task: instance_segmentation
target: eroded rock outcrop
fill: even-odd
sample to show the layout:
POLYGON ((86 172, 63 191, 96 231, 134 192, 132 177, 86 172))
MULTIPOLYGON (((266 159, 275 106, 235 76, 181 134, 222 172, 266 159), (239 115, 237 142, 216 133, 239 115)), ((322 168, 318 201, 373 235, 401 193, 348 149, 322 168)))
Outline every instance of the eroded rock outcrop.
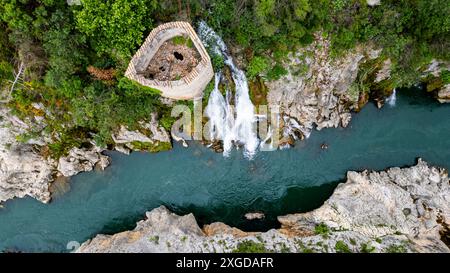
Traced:
POLYGON ((122 125, 116 133, 112 135, 112 138, 115 143, 115 149, 120 152, 128 154, 133 150, 140 151, 148 151, 153 152, 166 150, 171 148, 171 139, 168 133, 163 127, 159 125, 157 118, 157 114, 153 113, 151 116, 150 122, 145 122, 143 121, 139 122, 140 128, 137 130, 130 130, 122 125))
POLYGON ((442 103, 450 103, 450 84, 446 84, 442 89, 438 91, 438 100, 442 103))
POLYGON ((348 172, 346 182, 339 185, 331 197, 319 208, 311 212, 287 215, 278 218, 283 226, 277 230, 273 229, 267 232, 245 232, 221 223, 213 223, 200 229, 192 214, 181 216, 175 215, 162 206, 146 213, 146 220, 140 221, 134 231, 127 231, 112 235, 99 235, 81 245, 77 252, 223 252, 256 250, 263 251, 292 252, 450 252, 449 246, 444 243, 448 237, 450 218, 450 193, 448 173, 443 169, 428 166, 426 162, 419 160, 418 165, 408 168, 392 168, 386 171, 376 172, 348 172))
MULTIPOLYGON (((278 80, 265 82, 268 89, 267 101, 270 106, 278 105, 282 116, 281 123, 281 145, 289 144, 297 139, 308 138, 314 126, 318 130, 331 127, 348 126, 352 118, 351 111, 358 112, 371 98, 380 109, 388 98, 394 92, 395 83, 391 76, 394 64, 392 60, 381 55, 382 50, 369 43, 359 45, 336 58, 331 57, 331 49, 330 40, 319 32, 317 32, 313 43, 290 54, 283 64, 288 73, 278 80)), ((450 85, 442 74, 450 72, 450 66, 447 62, 432 60, 428 66, 419 69, 423 75, 416 80, 425 85, 427 90, 442 103, 450 102, 450 85)))

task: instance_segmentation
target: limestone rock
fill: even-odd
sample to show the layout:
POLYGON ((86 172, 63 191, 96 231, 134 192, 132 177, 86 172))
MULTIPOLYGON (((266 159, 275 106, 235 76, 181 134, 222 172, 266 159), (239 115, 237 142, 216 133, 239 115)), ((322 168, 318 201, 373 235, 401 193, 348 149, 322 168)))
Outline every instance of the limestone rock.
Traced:
POLYGON ((157 114, 156 113, 152 113, 150 122, 146 124, 145 123, 141 123, 144 129, 145 128, 150 130, 152 134, 152 139, 155 140, 162 142, 170 142, 170 138, 168 133, 167 132, 163 127, 159 125, 157 118, 157 114))
POLYGON ((424 72, 424 75, 432 74, 433 76, 438 77, 443 69, 444 67, 448 68, 448 64, 445 64, 444 62, 434 59, 433 59, 428 66, 424 72))
POLYGON ((388 57, 383 63, 383 65, 381 69, 377 72, 376 77, 374 81, 375 82, 377 83, 387 79, 390 78, 391 74, 391 69, 392 63, 390 59, 388 57))
POLYGON ((163 206, 146 213, 147 219, 139 222, 133 231, 127 231, 112 235, 99 235, 83 244, 75 252, 230 252, 238 248, 239 244, 245 241, 261 245, 268 251, 283 252, 340 252, 344 251, 357 252, 450 252, 449 248, 440 237, 448 235, 450 223, 450 188, 447 170, 428 166, 426 162, 419 160, 417 165, 409 168, 394 168, 379 172, 348 172, 346 182, 339 185, 324 205, 314 211, 277 217, 283 227, 277 230, 273 229, 266 232, 245 232, 222 223, 214 223, 207 225, 201 230, 192 215, 178 216, 170 212, 163 206), (321 232, 315 231, 318 225, 322 226, 321 232))
POLYGON ((203 231, 207 236, 222 235, 226 234, 235 237, 245 237, 251 235, 252 233, 242 231, 242 230, 232 227, 220 222, 216 222, 211 224, 203 226, 203 231))
POLYGON ((114 149, 117 151, 124 154, 129 155, 131 152, 131 150, 127 148, 122 145, 116 145, 115 144, 114 149))
MULTIPOLYGON (((17 136, 37 129, 41 130, 46 126, 42 120, 36 124, 36 119, 25 122, 10 114, 8 109, 0 107, 0 144, 0 203, 9 199, 17 197, 21 198, 27 195, 35 198, 43 202, 49 202, 51 198, 51 184, 59 174, 68 177, 83 171, 91 171, 97 164, 100 169, 105 169, 109 164, 109 158, 101 154, 102 150, 94 145, 92 149, 78 148, 74 148, 70 150, 68 155, 60 158, 57 162, 40 154, 41 146, 51 142, 51 139, 45 135, 40 136, 23 143, 17 141, 17 136), (27 124, 32 124, 32 128, 27 124)), ((46 111, 43 105, 39 103, 35 103, 31 105, 36 109, 44 112, 46 111)), ((57 192, 63 192, 58 185, 54 185, 53 190, 57 192)))
POLYGON ((438 98, 439 102, 444 103, 450 103, 450 84, 446 84, 442 89, 438 91, 438 98))
POLYGON ((107 156, 100 154, 99 156, 99 160, 96 165, 100 170, 104 170, 109 166, 111 162, 110 163, 110 158, 107 156))
POLYGON ((379 5, 381 4, 381 0, 367 0, 367 4, 370 6, 374 6, 379 5))
MULTIPOLYGON (((433 59, 423 72, 421 76, 424 81, 427 82, 430 76, 435 78, 439 80, 437 81, 441 83, 441 73, 444 71, 449 71, 450 69, 450 62, 447 62, 439 60, 433 59)), ((450 103, 450 84, 446 84, 441 87, 436 89, 436 93, 435 94, 437 98, 440 103, 450 103)), ((427 86, 427 90, 427 91, 431 91, 428 88, 427 86)), ((432 91, 434 91, 434 87, 433 89, 432 91)))
POLYGON ((105 169, 109 164, 109 158, 101 154, 101 149, 95 146, 91 149, 79 148, 72 148, 67 156, 61 157, 59 160, 57 169, 63 176, 68 177, 75 175, 82 172, 92 171, 98 162, 101 169, 105 169))

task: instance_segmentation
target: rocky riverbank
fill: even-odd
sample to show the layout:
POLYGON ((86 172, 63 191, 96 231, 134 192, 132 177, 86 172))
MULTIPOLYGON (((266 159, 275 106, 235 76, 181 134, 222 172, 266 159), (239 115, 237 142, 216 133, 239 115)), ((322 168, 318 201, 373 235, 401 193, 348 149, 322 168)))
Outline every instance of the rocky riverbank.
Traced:
POLYGON ((430 166, 419 158, 418 165, 407 168, 391 168, 385 171, 348 172, 346 182, 339 185, 329 199, 319 208, 311 212, 294 214, 278 217, 281 229, 273 229, 266 232, 245 232, 221 223, 213 223, 200 228, 192 214, 181 216, 175 215, 162 206, 146 213, 146 219, 139 222, 134 230, 122 232, 114 235, 99 235, 81 245, 77 252, 263 252, 271 251, 280 252, 449 252, 450 202, 450 193, 448 173, 445 169, 430 166))
MULTIPOLYGON (((102 153, 106 150, 99 147, 91 140, 89 147, 73 147, 66 154, 57 159, 52 158, 48 153, 48 145, 52 143, 52 138, 44 133, 45 120, 38 116, 22 120, 12 114, 8 108, 0 105, 0 204, 12 198, 30 196, 44 203, 51 201, 51 192, 50 187, 52 182, 60 178, 73 176, 81 172, 93 171, 95 167, 103 171, 110 163, 110 158, 102 153), (32 135, 31 132, 39 132, 32 135)), ((129 131, 124 126, 112 137, 115 141, 115 149, 127 154, 134 150, 152 151, 157 150, 166 150, 171 148, 171 141, 167 132, 158 123, 156 115, 152 115, 150 122, 141 122, 141 131, 129 131)), ((43 109, 42 105, 35 105, 36 109, 43 109)))

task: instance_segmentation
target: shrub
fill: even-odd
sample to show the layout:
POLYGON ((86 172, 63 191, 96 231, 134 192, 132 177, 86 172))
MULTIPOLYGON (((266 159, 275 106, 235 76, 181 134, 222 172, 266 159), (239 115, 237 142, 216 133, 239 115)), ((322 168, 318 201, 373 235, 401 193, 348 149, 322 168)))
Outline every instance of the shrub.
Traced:
POLYGON ((338 241, 337 241, 335 245, 335 249, 337 253, 351 253, 351 252, 347 244, 344 242, 340 240, 338 241))
POLYGON ((155 244, 159 244, 159 236, 157 235, 155 236, 153 236, 149 237, 149 241, 155 243, 155 244))
POLYGON ((442 81, 444 85, 449 84, 450 84, 450 72, 449 70, 445 70, 441 72, 441 75, 442 81))

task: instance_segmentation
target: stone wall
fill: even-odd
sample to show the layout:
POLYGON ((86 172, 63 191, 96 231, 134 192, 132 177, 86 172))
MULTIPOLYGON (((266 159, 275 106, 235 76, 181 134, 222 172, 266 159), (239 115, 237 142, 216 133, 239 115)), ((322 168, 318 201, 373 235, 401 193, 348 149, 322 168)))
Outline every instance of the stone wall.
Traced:
POLYGON ((163 24, 153 29, 143 44, 133 57, 125 74, 126 77, 143 85, 160 90, 162 92, 162 96, 174 99, 191 99, 201 97, 202 93, 204 89, 212 78, 214 73, 212 67, 210 58, 203 45, 191 25, 186 22, 176 21, 163 24), (179 80, 173 81, 160 81, 148 79, 139 74, 144 71, 155 54, 164 42, 174 37, 183 35, 187 35, 192 41, 200 55, 201 59, 199 63, 190 73, 179 80))

